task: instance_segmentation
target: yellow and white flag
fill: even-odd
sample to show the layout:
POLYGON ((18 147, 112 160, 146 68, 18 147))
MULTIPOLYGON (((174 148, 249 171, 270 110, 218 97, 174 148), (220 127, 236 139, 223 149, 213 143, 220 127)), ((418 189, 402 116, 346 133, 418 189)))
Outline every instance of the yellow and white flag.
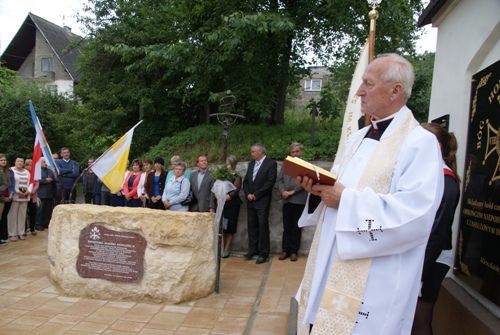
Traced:
POLYGON ((336 155, 336 159, 341 157, 346 143, 357 130, 359 130, 358 125, 358 121, 361 116, 361 103, 360 99, 356 94, 356 93, 362 82, 362 77, 369 63, 369 49, 368 42, 366 42, 362 50, 352 78, 346 108, 344 115, 341 136, 336 155))
POLYGON ((134 130, 142 121, 141 120, 107 150, 92 164, 91 168, 103 183, 109 188, 112 193, 116 193, 121 189, 128 163, 128 158, 134 130))

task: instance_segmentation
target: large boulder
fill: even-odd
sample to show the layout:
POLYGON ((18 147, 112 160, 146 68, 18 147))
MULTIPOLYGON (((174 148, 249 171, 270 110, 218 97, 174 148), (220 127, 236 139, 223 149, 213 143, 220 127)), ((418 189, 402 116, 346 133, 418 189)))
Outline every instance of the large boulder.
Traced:
POLYGON ((156 302, 175 303, 195 299, 209 295, 214 290, 216 264, 214 230, 214 215, 209 213, 191 213, 155 210, 144 208, 134 208, 88 205, 60 205, 55 208, 50 225, 48 249, 50 268, 50 277, 61 289, 65 294, 100 299, 125 299, 137 301, 147 300, 156 302))

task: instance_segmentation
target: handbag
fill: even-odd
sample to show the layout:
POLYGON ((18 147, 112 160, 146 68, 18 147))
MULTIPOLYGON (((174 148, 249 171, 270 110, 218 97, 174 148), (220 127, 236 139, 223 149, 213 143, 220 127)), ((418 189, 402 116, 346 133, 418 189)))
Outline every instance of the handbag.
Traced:
MULTIPOLYGON (((186 198, 180 204, 183 206, 188 206, 192 203, 194 202, 193 199, 193 195, 191 190, 189 190, 189 192, 186 198)), ((184 178, 181 182, 180 189, 182 189, 182 183, 184 180, 184 178)))
POLYGON ((188 194, 188 195, 185 200, 184 200, 180 203, 182 206, 186 206, 190 205, 193 201, 193 195, 191 189, 188 194))

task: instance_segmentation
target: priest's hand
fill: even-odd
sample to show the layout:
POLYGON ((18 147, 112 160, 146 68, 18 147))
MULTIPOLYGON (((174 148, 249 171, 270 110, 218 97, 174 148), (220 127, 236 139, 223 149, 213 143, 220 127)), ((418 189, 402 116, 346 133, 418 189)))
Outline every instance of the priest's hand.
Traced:
MULTIPOLYGON (((314 189, 313 188, 313 180, 310 178, 306 176, 297 176, 296 179, 296 183, 300 186, 307 192, 313 194, 317 196, 321 196, 320 192, 314 189)), ((319 186, 323 186, 325 185, 321 185, 317 184, 319 186)))
POLYGON ((345 186, 338 182, 336 182, 334 186, 329 186, 325 185, 317 184, 312 187, 313 192, 318 192, 321 197, 322 201, 324 202, 327 207, 338 208, 343 190, 345 189, 345 186))

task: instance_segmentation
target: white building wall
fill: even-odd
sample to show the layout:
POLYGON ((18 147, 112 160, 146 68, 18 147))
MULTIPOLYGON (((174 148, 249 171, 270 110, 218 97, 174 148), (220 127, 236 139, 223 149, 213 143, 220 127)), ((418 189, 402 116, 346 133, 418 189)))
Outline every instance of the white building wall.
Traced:
POLYGON ((69 97, 70 96, 73 94, 73 81, 71 80, 55 80, 54 84, 57 85, 57 90, 59 94, 65 95, 69 97))
MULTIPOLYGON (((429 121, 446 114, 450 114, 450 125, 449 129, 455 133, 458 143, 457 161, 458 165, 458 172, 463 178, 467 139, 471 92, 471 83, 472 75, 492 64, 500 59, 500 0, 457 0, 450 2, 449 6, 433 19, 433 26, 438 27, 437 43, 429 115, 429 121)), ((454 249, 456 243, 460 216, 457 208, 453 229, 453 239, 454 249)))

